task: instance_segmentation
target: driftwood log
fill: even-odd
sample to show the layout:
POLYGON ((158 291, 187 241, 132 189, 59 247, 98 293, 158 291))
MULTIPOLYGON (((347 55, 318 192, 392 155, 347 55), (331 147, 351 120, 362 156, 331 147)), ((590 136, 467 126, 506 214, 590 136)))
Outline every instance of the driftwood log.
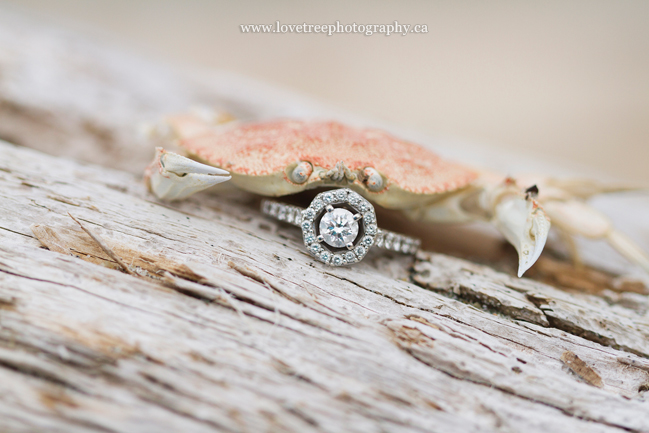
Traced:
POLYGON ((0 14, 0 134, 5 140, 0 143, 0 432, 267 432, 649 432, 649 317, 645 282, 592 269, 579 270, 549 257, 536 270, 538 280, 515 278, 492 267, 433 252, 420 252, 415 258, 375 253, 353 268, 333 269, 315 262, 304 252, 298 230, 262 217, 256 198, 241 194, 200 194, 180 203, 164 204, 147 193, 139 174, 153 152, 137 135, 136 125, 195 104, 217 105, 245 118, 261 118, 273 115, 338 115, 298 97, 223 75, 208 78, 176 73, 60 30, 50 29, 5 11, 0 14))

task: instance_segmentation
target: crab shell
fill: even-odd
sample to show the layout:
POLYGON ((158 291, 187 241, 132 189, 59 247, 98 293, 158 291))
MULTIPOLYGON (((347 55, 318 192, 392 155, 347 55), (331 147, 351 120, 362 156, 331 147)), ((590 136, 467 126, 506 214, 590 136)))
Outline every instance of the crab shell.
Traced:
POLYGON ((231 123, 215 126, 193 115, 180 115, 167 119, 181 146, 193 159, 229 171, 232 177, 231 182, 242 189, 266 196, 283 196, 318 187, 343 186, 353 189, 379 205, 389 208, 404 209, 420 206, 466 186, 477 178, 477 172, 458 164, 445 161, 434 153, 418 145, 398 139, 383 131, 375 129, 359 129, 331 121, 325 122, 294 120, 278 120, 260 123, 246 124, 231 123))

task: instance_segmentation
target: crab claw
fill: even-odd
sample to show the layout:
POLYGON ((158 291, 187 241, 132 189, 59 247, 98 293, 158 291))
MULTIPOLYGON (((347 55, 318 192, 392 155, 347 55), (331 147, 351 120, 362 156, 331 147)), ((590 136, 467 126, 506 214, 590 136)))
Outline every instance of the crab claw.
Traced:
POLYGON ((214 185, 232 179, 227 171, 203 164, 197 162, 172 152, 169 152, 158 146, 154 159, 145 170, 145 179, 149 189, 159 198, 165 200, 174 200, 183 198, 214 185))
POLYGON ((529 194, 525 196, 516 194, 504 197, 495 207, 492 222, 503 235, 517 250, 519 257, 518 277, 521 277, 538 259, 545 245, 551 224, 543 209, 529 194))

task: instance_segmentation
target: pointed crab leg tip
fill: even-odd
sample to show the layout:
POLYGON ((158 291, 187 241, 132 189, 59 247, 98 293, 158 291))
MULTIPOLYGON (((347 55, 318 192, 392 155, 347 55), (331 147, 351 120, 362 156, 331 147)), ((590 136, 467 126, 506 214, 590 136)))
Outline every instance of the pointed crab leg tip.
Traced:
POLYGON ((156 156, 145 172, 145 179, 149 188, 160 200, 174 200, 181 199, 217 184, 232 179, 227 171, 197 162, 161 148, 156 148, 156 156))
POLYGON ((225 175, 229 175, 229 172, 215 167, 200 163, 172 152, 166 152, 161 157, 160 161, 165 169, 178 175, 182 175, 191 173, 196 174, 217 175, 215 176, 225 175))
POLYGON ((519 278, 536 263, 542 252, 545 245, 545 240, 542 242, 537 242, 534 247, 534 251, 531 257, 527 258, 524 257, 520 257, 519 261, 518 276, 519 278))
POLYGON ((197 174, 191 173, 180 177, 172 174, 166 177, 159 174, 152 176, 149 182, 151 191, 160 199, 165 200, 176 200, 181 199, 220 183, 230 180, 231 176, 215 176, 203 174, 197 174))
POLYGON ((201 176, 204 184, 210 184, 210 186, 225 182, 231 180, 231 176, 227 175, 228 176, 222 175, 217 176, 211 175, 203 175, 205 176, 201 176))
POLYGON ((529 231, 529 235, 516 247, 519 254, 519 261, 518 278, 522 277, 524 273, 532 267, 539 258, 545 246, 549 232, 550 222, 542 211, 540 212, 537 211, 532 218, 532 226, 529 231))
MULTIPOLYGON (((540 255, 540 251, 536 257, 533 256, 528 258, 523 256, 519 255, 519 259, 518 276, 519 278, 523 276, 523 274, 531 268, 538 259, 538 255, 539 257, 540 255)), ((534 256, 535 255, 536 255, 536 250, 535 252, 534 256)), ((542 247, 541 250, 542 252, 542 247)))
POLYGON ((516 249, 519 255, 518 277, 521 277, 538 259, 541 254, 546 243, 550 227, 550 221, 541 207, 533 200, 517 196, 513 196, 505 199, 496 206, 494 220, 495 225, 504 236, 516 249))

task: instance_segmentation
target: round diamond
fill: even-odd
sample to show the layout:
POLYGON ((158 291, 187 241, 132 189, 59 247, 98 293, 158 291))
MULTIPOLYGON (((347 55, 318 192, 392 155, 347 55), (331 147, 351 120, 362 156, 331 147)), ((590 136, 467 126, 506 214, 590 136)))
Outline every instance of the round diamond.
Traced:
POLYGON ((310 220, 314 218, 315 214, 315 213, 314 209, 310 208, 308 208, 303 212, 303 216, 306 220, 310 220))
POLYGON ((325 193, 323 196, 323 201, 328 204, 332 202, 334 197, 332 193, 325 193))
POLYGON ((321 247, 318 243, 314 243, 310 245, 310 248, 313 253, 317 253, 320 252, 322 248, 321 247))
POLYGON ((355 250, 356 255, 360 257, 364 255, 366 252, 365 248, 361 246, 357 246, 355 250))
POLYGON ((325 251, 320 254, 320 259, 324 262, 328 262, 330 257, 330 253, 326 251, 325 251))
POLYGON ((339 248, 345 247, 349 243, 354 241, 358 234, 359 229, 358 224, 354 219, 352 213, 346 209, 338 208, 330 212, 325 213, 320 222, 319 226, 321 234, 328 245, 339 248))
POLYGON ((365 236, 362 241, 362 244, 367 247, 370 247, 373 243, 373 238, 369 236, 365 236))
POLYGON ((365 230, 367 234, 371 235, 375 235, 377 232, 377 226, 374 224, 368 224, 370 225, 366 225, 365 230))
POLYGON ((332 260, 332 264, 336 266, 341 266, 343 263, 343 257, 339 255, 334 255, 332 260))
POLYGON ((311 244, 311 243, 315 242, 316 239, 314 234, 313 233, 309 233, 305 236, 304 240, 307 244, 311 244))
POLYGON ((302 229, 305 230, 305 231, 310 229, 311 227, 311 223, 308 221, 303 221, 302 224, 302 229))
POLYGON ((375 217, 373 213, 369 212, 365 214, 363 218, 367 223, 371 223, 375 222, 375 217))
POLYGON ((343 200, 346 198, 347 192, 344 190, 340 190, 336 191, 336 198, 339 200, 343 200))
POLYGON ((355 205, 359 203, 361 199, 361 198, 358 194, 354 193, 350 193, 348 199, 349 203, 353 205, 355 205))
POLYGON ((313 207, 316 211, 320 210, 323 206, 323 202, 319 199, 314 199, 312 203, 311 202, 311 207, 313 207))
POLYGON ((356 257, 354 253, 350 251, 345 254, 345 258, 347 261, 348 262, 352 262, 354 261, 356 257))

